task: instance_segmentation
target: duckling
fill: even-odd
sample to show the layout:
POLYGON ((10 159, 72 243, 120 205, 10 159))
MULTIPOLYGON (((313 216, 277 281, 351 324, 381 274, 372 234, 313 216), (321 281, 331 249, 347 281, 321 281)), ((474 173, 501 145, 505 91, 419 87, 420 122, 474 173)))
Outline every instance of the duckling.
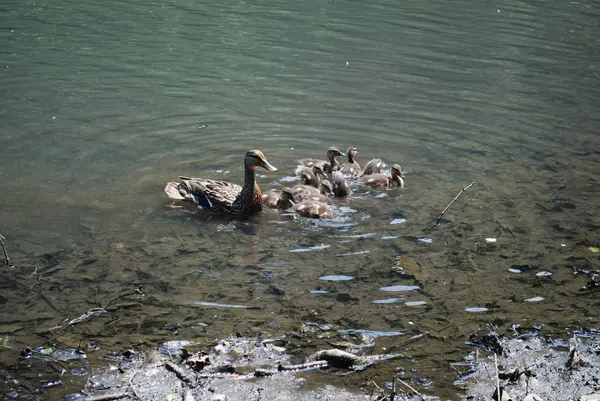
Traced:
POLYGON ((348 162, 343 164, 340 169, 343 174, 352 176, 357 175, 361 172, 360 164, 354 159, 359 150, 354 146, 352 145, 348 147, 347 152, 348 162))
POLYGON ((333 218, 334 216, 333 212, 330 206, 322 202, 311 200, 305 200, 293 206, 291 210, 302 216, 306 217, 317 218, 333 218))
POLYGON ((314 165, 319 165, 324 170, 326 174, 331 174, 334 170, 338 170, 341 166, 339 162, 334 158, 340 156, 345 156, 337 147, 329 147, 327 150, 327 160, 322 160, 311 158, 305 158, 298 161, 303 166, 311 167, 314 165))
POLYGON ((280 190, 278 189, 272 189, 266 193, 262 195, 262 199, 264 204, 269 207, 274 208, 282 209, 284 210, 293 207, 294 203, 294 194, 292 189, 286 187, 280 190))
POLYGON ((398 164, 394 164, 390 169, 390 173, 389 177, 384 174, 377 174, 365 175, 360 178, 360 181, 364 184, 371 187, 378 188, 391 188, 397 186, 404 188, 404 182, 401 176, 402 172, 401 168, 398 164))
POLYGON ((325 173, 320 165, 315 164, 314 166, 308 167, 300 165, 296 167, 295 174, 299 176, 301 181, 303 185, 309 185, 318 188, 320 180, 320 177, 326 177, 326 173, 325 173))
POLYGON ((378 174, 380 173, 387 168, 387 165, 381 160, 383 159, 371 159, 365 166, 361 174, 361 176, 374 174, 378 174))
POLYGON ((314 200, 326 203, 330 202, 328 196, 333 193, 333 188, 331 182, 325 179, 320 182, 318 189, 308 185, 297 185, 292 188, 292 191, 296 200, 314 200))
POLYGON ((348 184, 342 172, 338 171, 334 171, 332 176, 333 184, 332 186, 333 192, 336 197, 344 197, 352 194, 352 190, 348 184))

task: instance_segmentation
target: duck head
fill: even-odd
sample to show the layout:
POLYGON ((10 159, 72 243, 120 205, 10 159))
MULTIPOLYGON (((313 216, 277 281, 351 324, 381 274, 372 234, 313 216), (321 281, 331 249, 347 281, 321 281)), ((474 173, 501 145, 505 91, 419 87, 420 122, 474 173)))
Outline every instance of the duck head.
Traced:
POLYGON ((393 165, 392 165, 390 170, 391 178, 392 181, 396 181, 399 186, 402 187, 405 185, 401 176, 402 174, 402 170, 400 165, 396 164, 395 164, 393 165))
POLYGON ((350 145, 347 150, 347 154, 348 160, 349 163, 353 163, 355 155, 358 153, 358 149, 353 145, 350 145))
POLYGON ((327 175, 326 173, 320 165, 313 165, 312 167, 312 171, 316 178, 317 177, 322 176, 327 177, 327 175))
POLYGON ((267 171, 272 172, 276 172, 278 169, 269 163, 266 159, 262 151, 258 150, 251 150, 246 153, 245 158, 245 167, 254 170, 258 167, 264 167, 267 171))
POLYGON ((291 188, 287 187, 281 190, 281 194, 280 199, 284 204, 287 203, 293 205, 294 205, 295 201, 295 197, 293 192, 291 188))
POLYGON ((345 156, 343 152, 342 152, 336 147, 329 147, 327 150, 327 155, 329 159, 333 159, 334 157, 341 156, 345 156))
POLYGON ((329 195, 333 194, 333 187, 330 181, 326 179, 325 179, 321 181, 319 187, 320 193, 324 195, 329 195))

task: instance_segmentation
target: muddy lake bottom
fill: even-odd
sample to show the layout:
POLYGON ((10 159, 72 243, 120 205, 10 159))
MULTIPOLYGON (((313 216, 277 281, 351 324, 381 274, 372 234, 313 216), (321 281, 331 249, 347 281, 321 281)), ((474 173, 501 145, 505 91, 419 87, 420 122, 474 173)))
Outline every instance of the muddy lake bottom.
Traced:
MULTIPOLYGON (((329 221, 306 220, 269 210, 258 218, 236 222, 184 208, 167 208, 161 203, 161 229, 127 237, 86 226, 94 246, 77 244, 40 256, 36 248, 5 240, 14 267, 3 267, 0 330, 5 346, 0 349, 0 361, 5 372, 25 385, 23 394, 41 391, 49 400, 81 390, 91 372, 109 365, 105 357, 131 348, 142 351, 172 340, 186 340, 208 345, 234 334, 263 338, 289 338, 297 345, 291 353, 299 364, 310 354, 339 342, 351 342, 359 354, 402 354, 401 358, 376 363, 361 372, 337 376, 311 372, 306 375, 309 385, 331 384, 357 391, 366 382, 384 383, 400 372, 424 392, 448 399, 460 399, 461 390, 453 384, 459 374, 449 364, 460 361, 474 349, 467 343, 471 334, 486 326, 508 333, 514 325, 541 330, 544 336, 567 338, 574 329, 598 329, 598 289, 589 285, 599 268, 598 253, 593 252, 595 232, 576 220, 594 211, 575 207, 575 201, 549 198, 535 202, 514 198, 491 207, 485 198, 491 196, 481 185, 468 190, 437 227, 435 221, 444 200, 412 199, 409 191, 357 192, 351 204, 342 200, 335 205, 339 217, 329 221), (83 367, 80 358, 57 363, 51 354, 26 361, 19 356, 24 348, 52 350, 82 350, 86 356, 83 367), (534 215, 515 216, 511 209, 526 203, 534 215), (56 369, 68 371, 61 378, 56 369)), ((148 209, 142 218, 152 219, 157 210, 148 209)))

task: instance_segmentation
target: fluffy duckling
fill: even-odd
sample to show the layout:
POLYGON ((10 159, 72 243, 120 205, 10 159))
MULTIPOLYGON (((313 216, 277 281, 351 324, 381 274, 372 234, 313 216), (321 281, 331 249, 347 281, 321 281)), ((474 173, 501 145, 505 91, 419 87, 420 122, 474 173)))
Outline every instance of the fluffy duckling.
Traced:
POLYGON ((347 152, 348 162, 343 164, 339 170, 344 174, 353 176, 357 175, 361 172, 361 168, 359 163, 355 159, 356 154, 358 153, 358 149, 352 145, 348 147, 347 152))
POLYGON ((266 193, 265 192, 262 196, 263 203, 267 206, 272 208, 285 209, 283 210, 293 207, 294 203, 294 194, 292 189, 286 187, 280 190, 278 189, 272 189, 266 193))
POLYGON ((365 166, 362 172, 361 176, 374 174, 378 174, 380 173, 387 168, 387 165, 381 160, 383 159, 371 159, 365 166))
POLYGON ((333 193, 333 188, 331 182, 325 179, 319 183, 319 188, 315 188, 311 186, 307 185, 297 185, 292 188, 292 191, 296 200, 314 200, 326 203, 330 203, 328 196, 333 193))
POLYGON ((384 174, 377 174, 365 175, 360 178, 360 181, 364 184, 371 187, 378 188, 391 188, 397 186, 404 188, 404 182, 401 176, 402 172, 401 168, 398 164, 394 164, 390 169, 390 173, 389 177, 384 174))
POLYGON ((302 165, 296 167, 295 174, 300 177, 302 184, 312 186, 318 188, 320 181, 320 177, 326 177, 326 174, 320 165, 314 165, 309 167, 302 165))
POLYGON ((338 170, 341 166, 339 162, 334 158, 340 156, 345 156, 337 147, 329 147, 326 154, 327 156, 327 160, 323 160, 311 158, 305 158, 298 161, 303 166, 311 167, 314 165, 319 165, 324 170, 326 174, 331 174, 334 170, 338 170))
POLYGON ((333 212, 330 206, 322 202, 311 200, 305 200, 293 206, 291 210, 302 216, 306 217, 315 218, 333 218, 334 216, 333 212))
POLYGON ((342 172, 336 170, 332 175, 332 182, 333 180, 332 188, 333 192, 336 197, 344 197, 352 194, 352 190, 348 184, 342 172))

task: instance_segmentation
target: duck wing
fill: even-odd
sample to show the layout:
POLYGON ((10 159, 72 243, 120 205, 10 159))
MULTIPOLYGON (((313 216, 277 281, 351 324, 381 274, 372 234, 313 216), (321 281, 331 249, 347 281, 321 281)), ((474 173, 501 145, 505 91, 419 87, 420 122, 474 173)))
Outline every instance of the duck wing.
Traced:
POLYGON ((362 175, 364 176, 360 177, 360 181, 364 184, 368 186, 375 187, 384 187, 388 186, 389 183, 388 176, 384 174, 378 173, 379 174, 362 175))
POLYGON ((242 188, 241 186, 229 182, 198 178, 180 177, 183 182, 169 182, 165 188, 165 191, 170 198, 181 200, 187 200, 207 209, 212 209, 216 206, 231 206, 241 192, 242 188))

